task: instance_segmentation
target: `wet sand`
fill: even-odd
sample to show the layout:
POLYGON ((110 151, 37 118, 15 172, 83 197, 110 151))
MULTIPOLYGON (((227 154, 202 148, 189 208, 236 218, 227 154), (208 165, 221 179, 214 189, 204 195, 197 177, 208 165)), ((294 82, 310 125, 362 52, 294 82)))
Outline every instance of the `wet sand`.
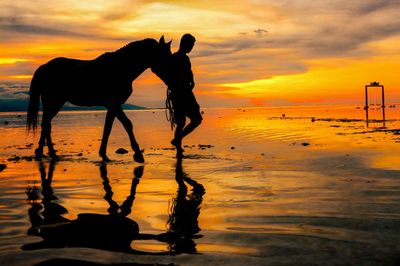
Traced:
POLYGON ((100 162, 98 151, 105 112, 63 112, 53 122, 53 141, 61 159, 53 164, 48 158, 38 163, 32 156, 38 138, 25 135, 24 114, 17 113, 1 114, 0 163, 7 166, 0 174, 0 265, 7 265, 206 265, 398 265, 400 261, 400 200, 399 109, 387 109, 386 129, 377 120, 366 127, 364 110, 352 106, 340 107, 313 107, 205 109, 204 122, 197 131, 185 141, 185 156, 179 162, 169 142, 172 135, 163 110, 128 111, 128 115, 134 123, 136 137, 144 150, 145 162, 143 169, 133 162, 127 136, 119 123, 115 122, 108 148, 108 155, 113 161, 105 165, 100 162), (131 225, 137 224, 138 229, 128 246, 113 248, 106 245, 117 241, 108 235, 108 228, 119 227, 123 231, 122 224, 113 218, 112 225, 100 227, 99 222, 110 216, 124 217, 131 225), (97 242, 83 239, 90 230, 101 236, 97 242), (81 227, 85 213, 94 218, 81 227), (68 235, 56 230, 66 224, 68 235), (114 153, 119 147, 129 151, 125 154, 114 153), (45 245, 37 245, 44 239, 48 240, 45 245))

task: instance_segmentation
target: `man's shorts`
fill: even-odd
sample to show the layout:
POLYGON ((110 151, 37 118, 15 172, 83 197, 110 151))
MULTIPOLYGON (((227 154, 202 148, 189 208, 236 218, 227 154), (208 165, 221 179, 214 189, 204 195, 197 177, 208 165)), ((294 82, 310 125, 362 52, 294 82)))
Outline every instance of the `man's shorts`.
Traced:
POLYGON ((185 121, 186 116, 187 117, 191 120, 196 121, 200 121, 203 119, 200 111, 200 107, 196 100, 195 96, 194 95, 191 91, 178 96, 180 97, 173 97, 173 102, 174 114, 176 123, 179 123, 181 121, 185 121))

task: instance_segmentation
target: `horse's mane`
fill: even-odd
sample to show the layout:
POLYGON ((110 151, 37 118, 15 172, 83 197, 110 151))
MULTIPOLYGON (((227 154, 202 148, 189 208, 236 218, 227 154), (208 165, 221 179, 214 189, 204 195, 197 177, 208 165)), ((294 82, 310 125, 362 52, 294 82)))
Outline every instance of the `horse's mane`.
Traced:
POLYGON ((142 48, 140 47, 149 48, 153 46, 153 45, 157 43, 157 41, 153 39, 149 38, 143 40, 131 42, 132 43, 127 44, 121 48, 120 48, 114 52, 117 53, 123 53, 129 50, 136 48, 142 48))
POLYGON ((96 59, 103 59, 107 57, 120 56, 128 55, 133 52, 139 52, 139 55, 143 55, 146 51, 151 49, 158 43, 157 41, 153 39, 148 38, 146 39, 129 43, 122 47, 112 52, 108 52, 104 53, 96 59))

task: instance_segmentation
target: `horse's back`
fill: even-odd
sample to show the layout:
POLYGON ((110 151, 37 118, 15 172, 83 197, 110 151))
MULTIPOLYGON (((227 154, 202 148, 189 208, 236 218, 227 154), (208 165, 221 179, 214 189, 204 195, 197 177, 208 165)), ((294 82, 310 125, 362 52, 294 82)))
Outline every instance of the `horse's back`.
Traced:
POLYGON ((60 82, 60 78, 64 78, 70 75, 74 72, 76 72, 75 69, 82 67, 88 64, 91 61, 85 60, 74 59, 62 57, 57 57, 40 66, 36 71, 33 78, 40 78, 44 80, 48 83, 52 85, 53 82, 60 82))
POLYGON ((33 77, 32 82, 33 83, 35 82, 37 86, 41 86, 40 87, 42 98, 64 99, 67 91, 70 86, 71 81, 71 77, 74 76, 75 69, 81 65, 85 65, 88 61, 83 60, 73 59, 62 57, 57 57, 40 66, 36 71, 33 77))
POLYGON ((67 101, 76 105, 83 106, 106 106, 110 104, 121 104, 125 102, 132 92, 131 84, 125 84, 123 80, 114 78, 109 72, 109 66, 97 60, 84 60, 60 57, 51 60, 38 68, 34 75, 34 79, 41 80, 41 85, 42 96, 63 101, 67 101))
POLYGON ((67 66, 70 65, 76 65, 76 64, 89 62, 92 60, 86 60, 78 59, 63 57, 58 57, 53 59, 52 59, 45 64, 47 65, 52 64, 56 65, 57 64, 62 64, 67 66))

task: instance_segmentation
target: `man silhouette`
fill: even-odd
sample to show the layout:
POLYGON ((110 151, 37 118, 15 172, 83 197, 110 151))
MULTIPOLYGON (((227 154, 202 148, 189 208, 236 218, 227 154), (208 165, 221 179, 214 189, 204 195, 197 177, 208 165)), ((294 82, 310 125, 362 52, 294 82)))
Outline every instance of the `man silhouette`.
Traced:
POLYGON ((201 124, 202 118, 200 111, 200 107, 193 93, 193 89, 195 85, 190 60, 187 54, 191 52, 195 43, 195 38, 190 34, 184 34, 181 39, 179 50, 172 55, 169 88, 168 87, 170 100, 172 104, 174 120, 176 127, 173 140, 170 142, 176 147, 178 155, 183 152, 182 145, 182 139, 193 131, 197 127, 201 124), (186 125, 186 117, 190 118, 190 123, 186 125))

